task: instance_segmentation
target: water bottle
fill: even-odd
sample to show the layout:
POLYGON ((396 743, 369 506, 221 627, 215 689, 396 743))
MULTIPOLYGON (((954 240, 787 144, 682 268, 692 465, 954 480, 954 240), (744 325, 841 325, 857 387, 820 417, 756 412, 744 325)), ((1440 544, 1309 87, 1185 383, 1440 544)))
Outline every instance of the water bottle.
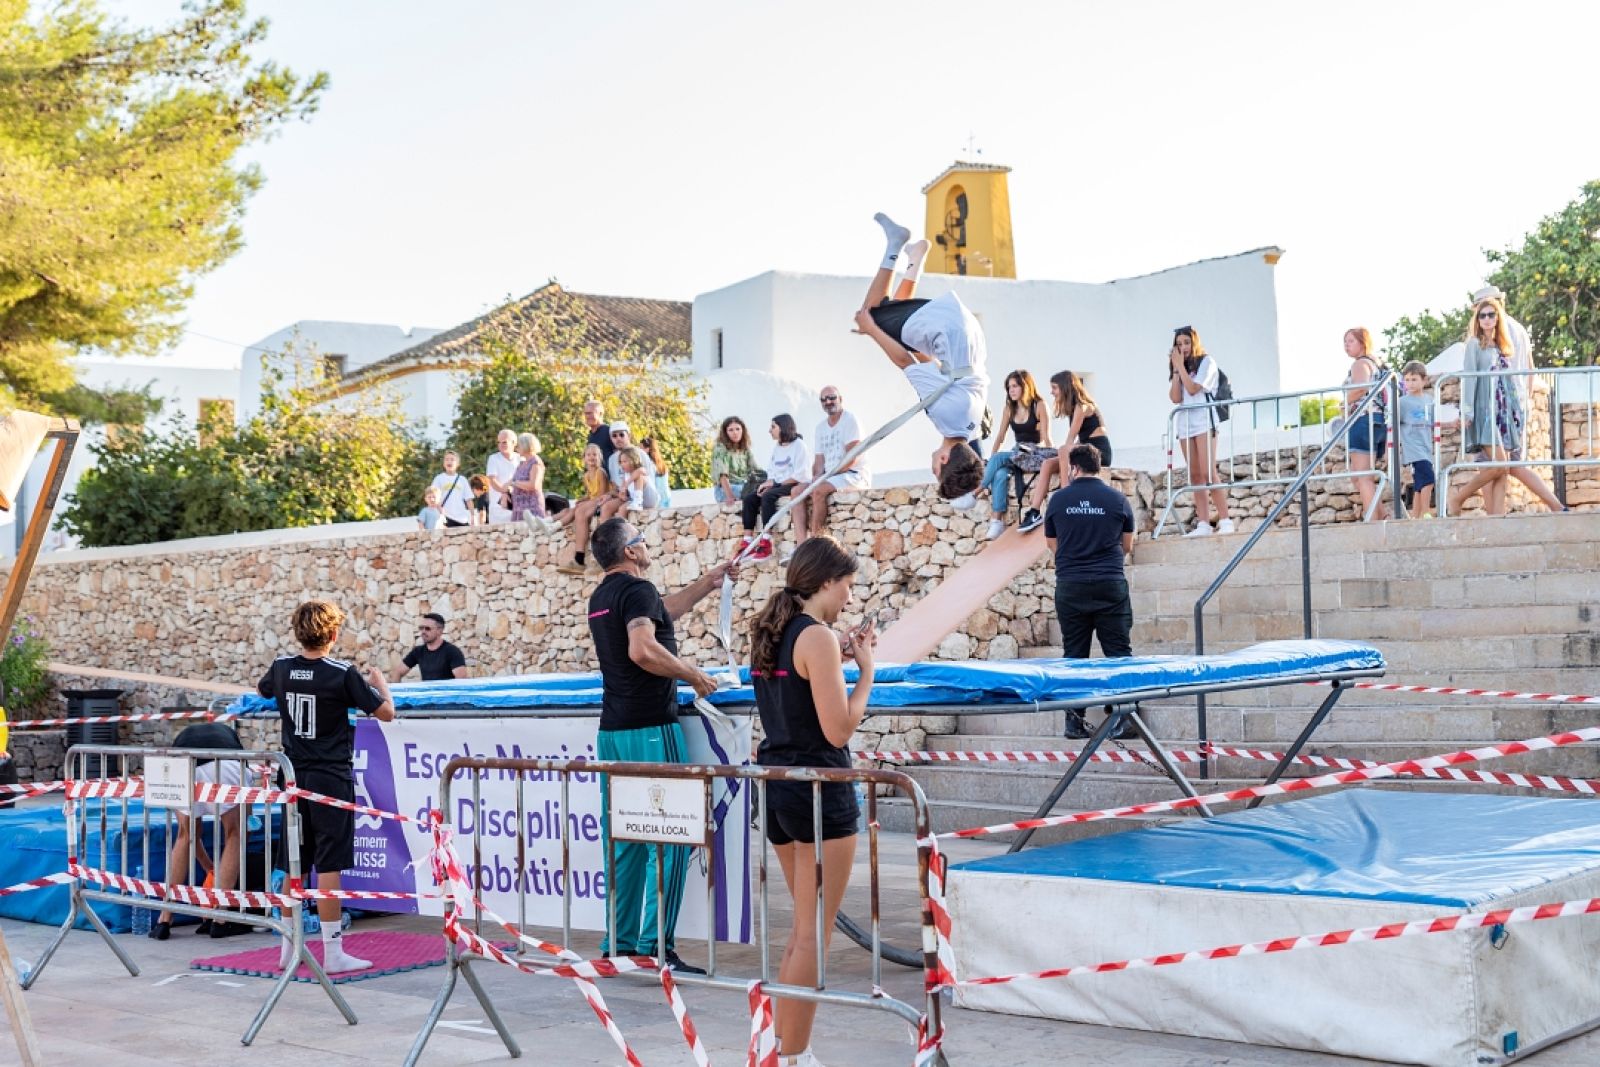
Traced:
MULTIPOLYGON (((150 908, 134 905, 132 909, 131 925, 133 935, 138 936, 148 936, 152 926, 152 912, 150 908)), ((133 877, 137 880, 144 880, 144 870, 141 865, 135 868, 133 877)), ((143 895, 135 894, 136 899, 143 901, 143 895)))

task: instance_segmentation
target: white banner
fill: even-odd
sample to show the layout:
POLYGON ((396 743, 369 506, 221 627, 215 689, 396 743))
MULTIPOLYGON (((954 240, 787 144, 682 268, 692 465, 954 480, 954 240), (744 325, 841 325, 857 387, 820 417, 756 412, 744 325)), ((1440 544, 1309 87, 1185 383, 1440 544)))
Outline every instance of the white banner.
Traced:
MULTIPOLYGON (((573 928, 605 930, 606 894, 598 776, 577 771, 568 776, 568 811, 562 812, 560 775, 527 774, 521 786, 525 805, 518 820, 515 773, 494 771, 483 776, 475 803, 469 777, 452 781, 449 820, 462 862, 485 904, 511 921, 560 928, 566 884, 562 866, 562 824, 569 837, 573 928), (522 860, 518 861, 518 822, 526 842, 522 860), (526 912, 519 912, 518 895, 526 897, 526 912)), ((365 717, 358 722, 355 758, 357 803, 421 818, 439 803, 439 777, 450 758, 594 759, 598 717, 528 717, 471 719, 399 719, 385 724, 365 717)), ((750 785, 730 778, 713 782, 714 848, 694 849, 676 935, 702 939, 707 933, 707 878, 714 875, 717 940, 748 942, 753 934, 749 877, 750 785)), ((428 858, 431 836, 418 825, 357 815, 355 865, 343 875, 345 889, 433 893, 428 858)), ((746 716, 719 723, 687 713, 681 717, 691 762, 745 765, 751 758, 751 720, 746 716)), ((362 902, 362 908, 442 914, 441 901, 362 902)))

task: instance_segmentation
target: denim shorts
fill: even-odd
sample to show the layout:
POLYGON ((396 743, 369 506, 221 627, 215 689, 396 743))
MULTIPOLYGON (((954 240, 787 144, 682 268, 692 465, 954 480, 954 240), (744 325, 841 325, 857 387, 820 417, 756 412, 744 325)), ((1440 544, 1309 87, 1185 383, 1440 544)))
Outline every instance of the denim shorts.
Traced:
POLYGON ((1381 461, 1386 453, 1387 438, 1385 422, 1380 419, 1370 419, 1364 415, 1352 421, 1346 433, 1347 451, 1374 454, 1377 461, 1381 461))

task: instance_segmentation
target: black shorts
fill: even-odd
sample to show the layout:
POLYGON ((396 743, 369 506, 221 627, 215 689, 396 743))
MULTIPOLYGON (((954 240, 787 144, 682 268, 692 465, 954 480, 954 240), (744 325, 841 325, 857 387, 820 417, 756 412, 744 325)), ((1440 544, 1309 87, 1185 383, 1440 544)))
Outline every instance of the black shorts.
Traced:
POLYGON ((1413 482, 1413 490, 1418 490, 1436 485, 1436 477, 1431 460, 1416 460, 1410 464, 1413 482))
MULTIPOLYGON (((303 878, 314 866, 318 873, 339 873, 354 865, 355 816, 352 811, 301 798, 298 802, 301 841, 300 852, 300 865, 303 878)), ((354 783, 346 773, 309 769, 297 771, 297 785, 301 788, 351 803, 355 801, 354 783)))
MULTIPOLYGON (((768 784, 767 801, 767 839, 776 846, 798 842, 809 844, 815 842, 811 784, 806 782, 773 781, 768 784)), ((822 784, 821 823, 821 836, 824 841, 852 836, 857 833, 859 808, 853 784, 833 782, 822 784)))
POLYGON ((869 310, 876 325, 898 343, 903 345, 902 332, 906 321, 917 311, 927 304, 930 300, 919 298, 903 300, 888 299, 869 310))

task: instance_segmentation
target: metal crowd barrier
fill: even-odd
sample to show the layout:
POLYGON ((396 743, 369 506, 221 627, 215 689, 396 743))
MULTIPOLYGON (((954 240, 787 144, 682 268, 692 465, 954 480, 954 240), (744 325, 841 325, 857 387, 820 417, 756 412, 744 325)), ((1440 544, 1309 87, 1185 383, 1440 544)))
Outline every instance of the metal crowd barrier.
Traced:
POLYGON ((1570 468, 1600 466, 1600 456, 1597 452, 1596 386, 1600 378, 1600 367, 1580 367, 1444 372, 1433 383, 1433 461, 1436 473, 1436 506, 1441 517, 1446 517, 1452 475, 1459 471, 1551 467, 1557 478, 1552 490, 1564 503, 1566 498, 1565 472, 1570 468), (1446 381, 1457 381, 1463 391, 1474 381, 1484 378, 1505 381, 1516 391, 1524 411, 1523 459, 1475 461, 1465 453, 1465 427, 1460 427, 1455 461, 1445 466, 1440 412, 1443 386, 1446 381), (1531 379, 1541 379, 1549 386, 1550 458, 1531 457, 1528 430, 1532 412, 1531 379), (1582 403, 1585 408, 1585 439, 1582 456, 1566 456, 1562 412, 1563 404, 1582 403), (1581 389, 1582 400, 1572 400, 1572 390, 1581 389))
MULTIPOLYGON (((178 814, 191 815, 189 860, 182 884, 199 887, 196 854, 205 821, 210 823, 210 853, 214 865, 220 863, 224 847, 221 811, 229 805, 208 803, 215 813, 207 815, 192 799, 177 807, 154 807, 160 816, 153 822, 151 797, 141 801, 136 815, 131 809, 135 791, 149 792, 151 783, 132 772, 135 759, 145 775, 153 758, 188 761, 191 781, 198 761, 215 761, 216 782, 252 787, 251 764, 269 764, 279 772, 285 789, 294 786, 294 768, 280 752, 77 744, 68 751, 64 765, 69 797, 66 808, 68 856, 76 876, 70 883, 70 906, 65 922, 21 986, 26 990, 36 982, 81 915, 88 921, 132 977, 141 972, 90 905, 94 901, 264 927, 290 939, 296 959, 307 966, 346 1020, 355 1025, 356 1015, 305 946, 299 899, 280 900, 281 915, 246 913, 243 909, 272 886, 274 862, 273 831, 278 830, 289 887, 301 886, 298 807, 293 799, 255 799, 239 805, 239 908, 227 908, 92 887, 115 885, 117 877, 177 885, 172 870, 155 880, 151 850, 152 828, 164 825, 159 869, 166 870, 170 845, 176 835, 178 814), (263 841, 260 881, 263 890, 246 891, 251 822, 259 818, 263 841), (86 855, 91 824, 98 830, 97 853, 86 855), (140 848, 130 856, 129 833, 136 826, 140 832, 140 848), (223 769, 231 763, 239 766, 236 779, 223 769), (113 833, 120 839, 114 851, 111 842, 113 833)), ((288 986, 297 967, 290 967, 278 978, 240 1041, 250 1046, 288 986)))
MULTIPOLYGON (((1153 536, 1159 537, 1172 517, 1181 493, 1290 485, 1300 480, 1302 464, 1309 462, 1307 449, 1316 450, 1350 428, 1347 419, 1326 416, 1330 400, 1342 411, 1350 410, 1343 397, 1356 386, 1343 386, 1234 398, 1173 407, 1163 439, 1167 453, 1166 504, 1153 536), (1228 420, 1215 422, 1214 460, 1221 482, 1195 482, 1198 472, 1186 470, 1187 484, 1177 484, 1174 454, 1178 447, 1176 422, 1184 412, 1205 412, 1208 418, 1223 405, 1230 409, 1228 420), (1303 402, 1315 403, 1318 421, 1308 422, 1302 417, 1303 402)), ((1368 389, 1384 388, 1386 394, 1357 417, 1367 420, 1370 440, 1374 422, 1384 417, 1389 437, 1385 464, 1366 472, 1351 468, 1348 448, 1341 468, 1329 463, 1324 470, 1312 472, 1304 481, 1376 478, 1376 490, 1365 518, 1370 518, 1387 490, 1393 489, 1393 512, 1398 518, 1404 511, 1400 501, 1394 412, 1398 393, 1397 378, 1385 386, 1381 375, 1368 389)))
MULTIPOLYGON (((769 996, 890 1012, 916 1027, 926 1015, 928 1034, 943 1034, 939 994, 929 993, 922 1009, 889 996, 880 989, 883 954, 880 924, 879 837, 876 786, 894 787, 911 801, 915 814, 924 971, 929 977, 938 971, 936 932, 929 897, 929 870, 933 853, 929 807, 917 782, 900 771, 865 769, 768 768, 756 766, 632 763, 603 761, 456 757, 450 760, 440 778, 439 810, 447 827, 452 812, 451 793, 457 776, 466 776, 474 811, 481 810, 481 787, 487 775, 515 775, 518 856, 525 850, 525 788, 558 775, 561 789, 561 811, 566 811, 571 774, 605 774, 617 778, 697 780, 738 779, 757 783, 757 832, 761 853, 756 878, 760 974, 732 976, 719 966, 714 926, 706 939, 706 975, 672 974, 676 984, 747 993, 751 981, 759 980, 769 996), (871 992, 845 991, 828 987, 823 925, 817 923, 817 983, 814 988, 779 984, 773 980, 768 899, 767 784, 773 780, 811 782, 813 827, 821 826, 821 784, 835 782, 865 785, 870 898, 871 992)), ((462 953, 447 935, 445 980, 405 1062, 415 1066, 447 1007, 459 979, 464 979, 512 1057, 522 1053, 486 990, 472 972, 472 965, 486 961, 462 953)), ((562 819, 563 922, 561 947, 570 945, 572 873, 567 821, 562 819)), ((483 819, 476 819, 470 839, 473 856, 481 855, 483 819)), ((616 977, 658 982, 656 970, 622 971, 616 977)), ((607 869, 614 869, 614 837, 606 836, 607 869)), ((662 967, 666 941, 658 929, 656 965, 662 967)), ((820 833, 814 833, 816 862, 820 871, 823 855, 820 833)), ((666 910, 658 879, 657 904, 658 927, 666 910)), ((519 921, 526 909, 527 891, 519 891, 519 921)), ((715 878, 707 883, 708 905, 714 906, 715 878)), ((608 896, 608 915, 615 930, 615 902, 608 896)), ((477 909, 472 921, 480 933, 484 914, 477 909)), ((819 920, 824 907, 819 876, 817 905, 819 920)), ((454 903, 446 894, 447 921, 454 903)), ((945 1064, 940 1052, 933 1063, 945 1064)))

